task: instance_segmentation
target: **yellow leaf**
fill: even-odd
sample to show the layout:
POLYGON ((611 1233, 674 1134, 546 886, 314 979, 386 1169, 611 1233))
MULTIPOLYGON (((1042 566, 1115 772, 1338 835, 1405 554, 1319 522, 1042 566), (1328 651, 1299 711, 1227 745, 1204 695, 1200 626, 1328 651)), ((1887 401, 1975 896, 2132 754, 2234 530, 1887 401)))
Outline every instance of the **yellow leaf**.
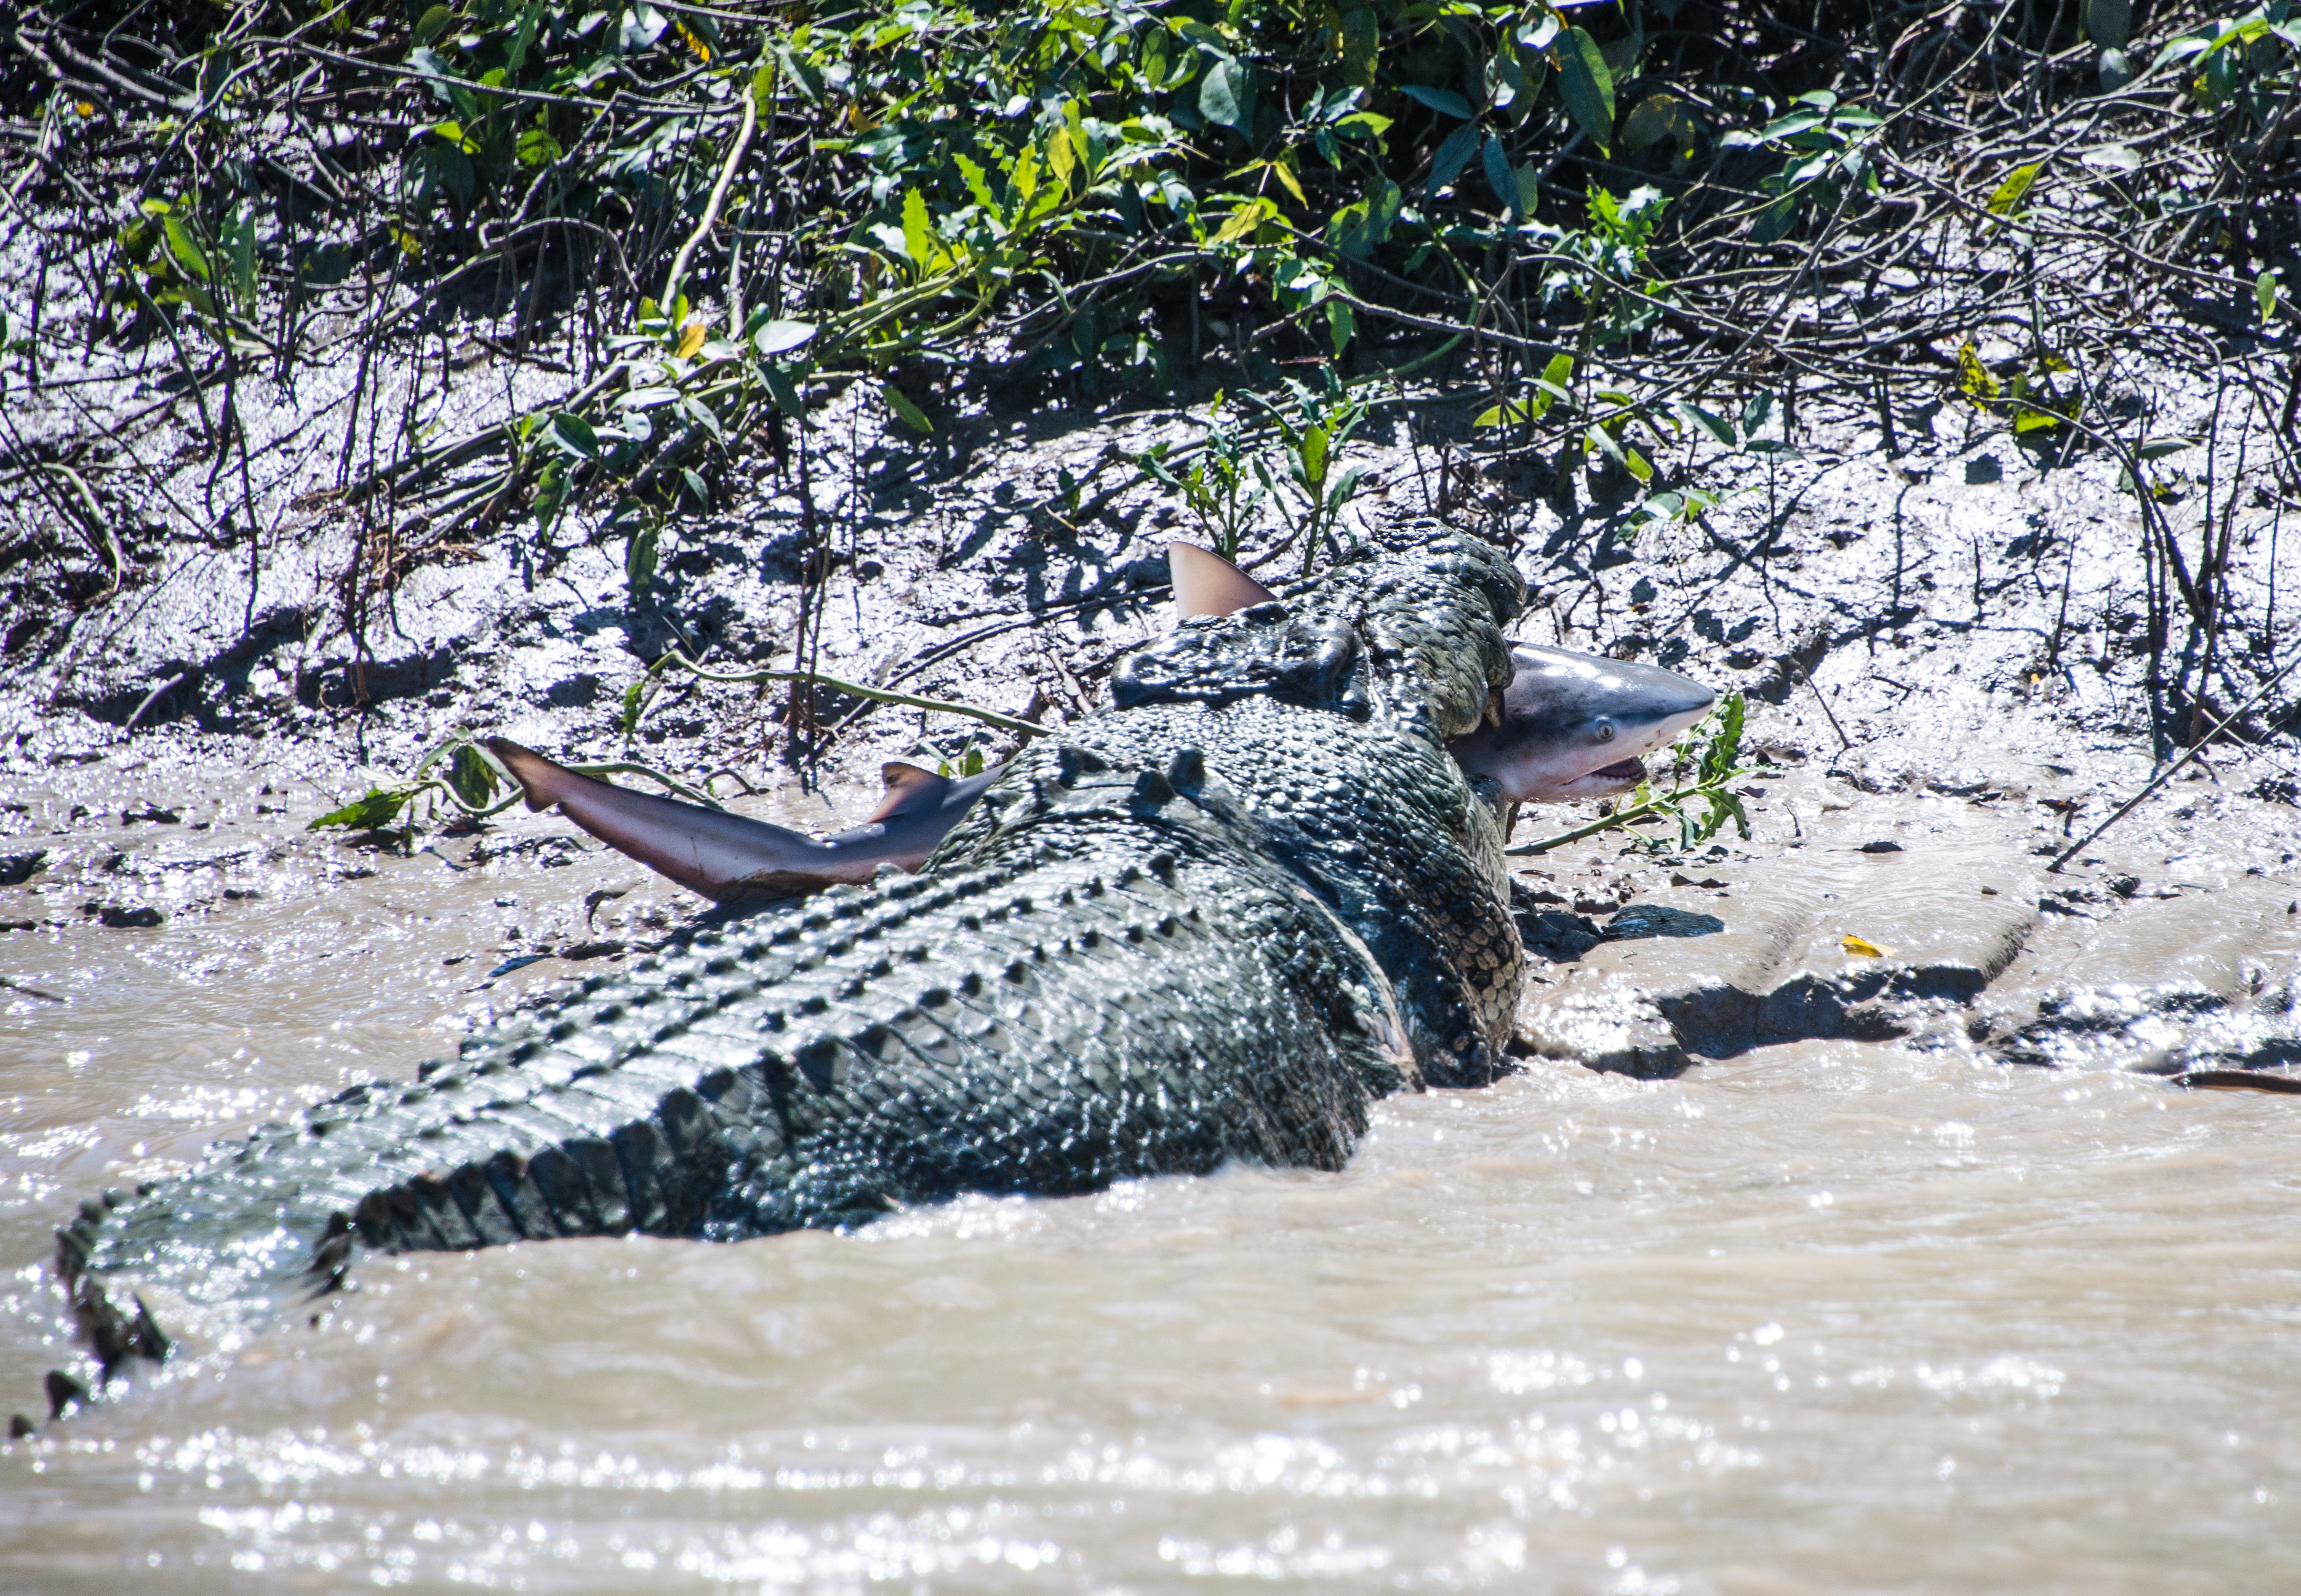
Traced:
POLYGON ((1280 160, 1271 163, 1271 168, 1282 184, 1299 204, 1308 205, 1307 197, 1289 161, 1280 160))
POLYGON ((2002 392, 1998 381, 1981 362, 1974 344, 1969 339, 1961 348, 1957 356, 1960 390, 1975 404, 1986 404, 1996 400, 2002 392))
POLYGON ((2042 170, 2043 163, 2033 163, 2013 170, 1987 200, 1987 208, 1991 214, 2009 219, 2020 207, 2042 170))
POLYGON ((1842 947, 1845 952, 1853 956, 1863 957, 1884 958, 1889 957, 1890 950, 1880 947, 1857 935, 1847 933, 1842 939, 1842 947))
POLYGON ((689 323, 683 330, 675 352, 676 357, 683 359, 692 357, 704 343, 709 330, 705 322, 699 321, 689 323))
POLYGON ((1242 203, 1215 236, 1216 242, 1231 242, 1246 238, 1256 232, 1266 219, 1276 213, 1277 207, 1270 201, 1258 198, 1242 203))
POLYGON ((711 52, 707 45, 684 23, 675 21, 674 26, 682 39, 701 62, 707 63, 711 59, 711 52))

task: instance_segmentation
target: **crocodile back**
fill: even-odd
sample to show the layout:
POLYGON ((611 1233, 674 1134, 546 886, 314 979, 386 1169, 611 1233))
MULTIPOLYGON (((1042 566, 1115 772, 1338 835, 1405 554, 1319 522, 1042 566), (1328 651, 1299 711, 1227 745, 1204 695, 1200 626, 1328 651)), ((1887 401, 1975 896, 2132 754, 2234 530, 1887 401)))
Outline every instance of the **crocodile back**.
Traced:
POLYGON ((1444 740, 1476 723, 1510 669, 1500 631, 1521 589, 1498 552, 1450 539, 1363 556, 1241 616, 1188 624, 1118 673, 1111 711, 1025 752, 914 879, 894 875, 718 927, 475 1037, 415 1082, 356 1086, 296 1124, 266 1127, 183 1174, 87 1202, 58 1245, 97 1371, 166 1349, 159 1323, 198 1308, 260 1313, 341 1286, 359 1255, 630 1231, 730 1240, 802 1226, 835 1227, 961 1191, 1078 1193, 1136 1175, 1209 1171, 1226 1160, 1336 1168, 1386 1092, 1491 1077, 1521 977, 1494 817, 1445 755, 1444 740))

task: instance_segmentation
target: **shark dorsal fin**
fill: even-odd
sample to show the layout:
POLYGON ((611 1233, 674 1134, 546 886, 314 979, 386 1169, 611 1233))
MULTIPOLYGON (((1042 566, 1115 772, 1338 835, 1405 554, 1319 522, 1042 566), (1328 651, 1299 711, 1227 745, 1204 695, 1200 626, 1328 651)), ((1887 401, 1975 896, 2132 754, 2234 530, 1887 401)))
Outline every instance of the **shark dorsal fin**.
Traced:
POLYGON ((881 767, 885 791, 882 803, 866 823, 880 823, 899 815, 928 811, 941 806, 951 784, 950 779, 905 762, 888 762, 881 767))
POLYGON ((1189 543, 1176 541, 1167 546, 1172 587, 1179 620, 1200 616, 1224 616, 1254 606, 1273 601, 1276 596, 1220 556, 1189 543))

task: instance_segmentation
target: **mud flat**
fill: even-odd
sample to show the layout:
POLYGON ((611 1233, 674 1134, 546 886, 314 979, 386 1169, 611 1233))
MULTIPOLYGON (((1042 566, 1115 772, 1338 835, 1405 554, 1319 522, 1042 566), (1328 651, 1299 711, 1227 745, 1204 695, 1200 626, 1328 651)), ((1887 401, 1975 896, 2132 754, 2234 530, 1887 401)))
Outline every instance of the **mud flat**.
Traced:
MULTIPOLYGON (((360 1583, 555 1590, 1165 1589, 1288 1580, 1310 1587, 1655 1592, 2280 1588, 2301 1575, 2287 1499, 2301 1466, 2291 1233, 2301 1119, 2282 1093, 2180 1090, 2184 1071, 2286 1072, 2301 1060, 2301 878, 2280 698, 2065 866, 2046 868, 2156 766, 2125 564, 2135 512, 2105 464, 2058 465, 1936 414, 1889 460, 1849 412, 1787 466, 1719 465, 1740 489, 1707 524, 1651 530, 1626 554, 1602 496, 1560 512, 1516 479, 1476 479, 1455 513, 1510 541, 1536 595, 1523 635, 1651 657, 1752 696, 1753 837, 1655 856, 1606 837, 1520 863, 1520 926, 1538 961, 1519 1026, 1524 1073, 1491 1090, 1394 1100, 1340 1175, 1241 1170, 1065 1201, 964 1200, 838 1235, 713 1247, 653 1241, 562 1242, 381 1265, 313 1324, 203 1341, 112 1401, 1 1449, 0 1563, 25 1590, 233 1590, 360 1583)), ((403 1077, 525 994, 674 934, 700 907, 547 815, 397 846, 306 831, 322 809, 463 725, 573 755, 615 752, 615 700, 670 637, 780 664, 801 602, 787 496, 684 530, 657 592, 634 605, 603 554, 533 572, 510 543, 411 576, 364 659, 330 625, 319 557, 284 542, 247 614, 246 572, 196 561, 8 683, 0 951, 9 1111, 0 1134, 0 1391, 29 1409, 71 1334, 44 1258, 70 1205, 373 1074, 403 1077)), ((1161 626, 1162 540, 1184 526, 1147 486, 1073 532, 1030 511, 1050 478, 1178 424, 1155 413, 1101 430, 983 417, 925 464, 863 438, 850 473, 859 556, 822 589, 820 669, 1044 719, 1083 714, 1109 661, 1161 626)), ((792 753, 778 694, 675 685, 641 731, 646 758, 689 775, 732 765, 762 791, 737 808, 826 831, 867 810, 874 765, 960 723, 826 701, 836 740, 792 753)), ((2276 506, 2243 506, 2255 555, 2230 579, 2271 658, 2296 646, 2266 596, 2276 506)), ((1400 430, 1376 447, 1368 516, 1424 513, 1432 465, 1400 430)), ((1522 820, 1521 839, 1587 815, 1522 820)))

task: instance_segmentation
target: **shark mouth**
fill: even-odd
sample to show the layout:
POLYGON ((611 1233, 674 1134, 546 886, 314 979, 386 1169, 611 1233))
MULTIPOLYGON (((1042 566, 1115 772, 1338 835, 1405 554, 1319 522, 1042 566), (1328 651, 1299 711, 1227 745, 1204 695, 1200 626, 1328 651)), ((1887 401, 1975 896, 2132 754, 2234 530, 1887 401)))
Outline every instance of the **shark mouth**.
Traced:
POLYGON ((1634 784, 1645 779, 1646 772, 1640 757, 1633 756, 1590 772, 1585 779, 1598 779, 1634 784))

